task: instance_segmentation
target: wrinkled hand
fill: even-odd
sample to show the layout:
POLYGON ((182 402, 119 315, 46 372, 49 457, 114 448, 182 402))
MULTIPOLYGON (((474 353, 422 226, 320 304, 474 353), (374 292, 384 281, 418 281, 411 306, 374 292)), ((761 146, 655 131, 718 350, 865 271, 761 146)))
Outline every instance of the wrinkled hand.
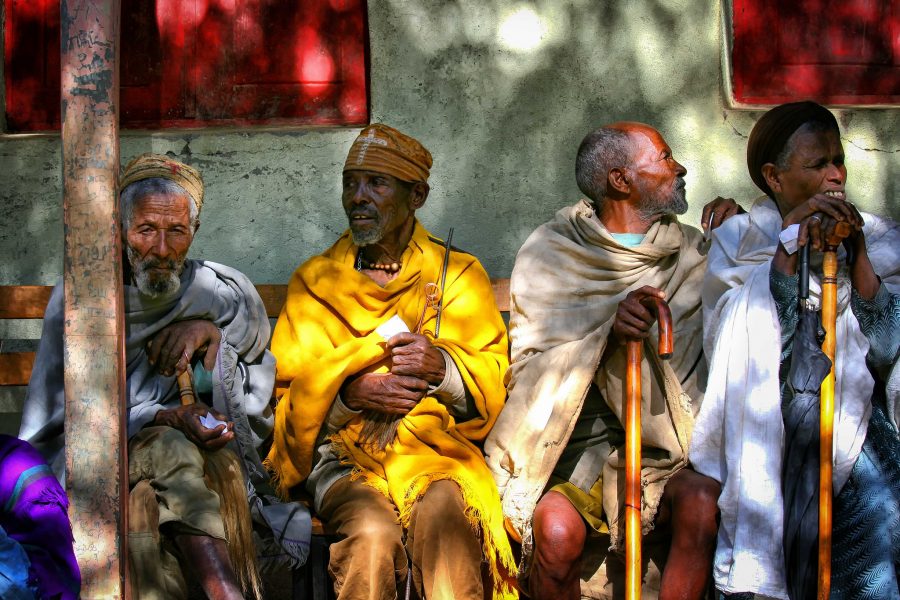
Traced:
POLYGON ((217 450, 223 447, 234 438, 233 425, 224 415, 200 403, 195 403, 190 405, 182 406, 174 409, 162 410, 157 413, 153 424, 168 426, 182 431, 184 435, 199 447, 211 451, 217 450), (199 418, 210 413, 220 420, 227 421, 227 432, 222 433, 225 429, 226 425, 219 425, 211 430, 201 425, 199 418))
POLYGON ((398 375, 391 373, 365 373, 346 384, 341 391, 341 397, 344 404, 354 410, 364 410, 400 416, 406 415, 425 395, 428 389, 428 384, 425 380, 415 377, 398 375))
POLYGON ((863 221, 862 217, 853 205, 842 200, 820 192, 797 206, 783 218, 782 229, 794 224, 800 224, 798 236, 798 247, 802 247, 808 243, 817 251, 822 251, 826 246, 826 240, 834 235, 834 230, 838 222, 847 222, 851 228, 851 236, 855 239, 861 236, 863 221))
POLYGON ((420 378, 433 385, 438 385, 443 381, 446 370, 446 364, 443 356, 439 350, 423 335, 404 332, 392 336, 387 342, 386 347, 391 353, 392 368, 390 373, 420 378))
POLYGON ((631 292, 619 303, 612 329, 613 334, 619 341, 626 342, 630 340, 647 338, 650 330, 657 317, 641 302, 649 298, 665 299, 665 292, 651 286, 644 286, 631 292))
POLYGON ((196 353, 203 353, 203 365, 210 372, 214 367, 222 334, 213 322, 206 320, 199 319, 176 322, 162 329, 151 341, 148 346, 148 356, 150 364, 155 366, 163 376, 179 375, 187 369, 196 353))
POLYGON ((701 225, 704 231, 707 235, 714 229, 718 227, 725 221, 733 216, 747 212, 733 199, 719 196, 705 205, 701 217, 701 225))

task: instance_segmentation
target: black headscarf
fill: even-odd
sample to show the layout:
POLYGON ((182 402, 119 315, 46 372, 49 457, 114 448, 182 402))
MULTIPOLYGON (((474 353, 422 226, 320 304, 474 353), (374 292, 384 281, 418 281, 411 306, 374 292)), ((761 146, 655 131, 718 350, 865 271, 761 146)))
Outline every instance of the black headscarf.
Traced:
POLYGON ((762 173, 762 166, 767 163, 774 163, 792 135, 801 127, 807 123, 814 122, 825 124, 839 131, 838 123, 832 113, 822 106, 810 100, 780 105, 768 111, 758 120, 750 134, 747 149, 747 162, 751 178, 758 187, 772 198, 773 194, 762 173))

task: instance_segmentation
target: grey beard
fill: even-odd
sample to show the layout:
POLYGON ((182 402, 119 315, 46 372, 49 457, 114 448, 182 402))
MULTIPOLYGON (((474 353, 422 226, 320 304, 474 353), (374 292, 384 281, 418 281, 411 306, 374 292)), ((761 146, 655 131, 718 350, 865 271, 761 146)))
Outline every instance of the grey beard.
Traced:
MULTIPOLYGON (((393 220, 395 212, 394 208, 390 208, 385 215, 378 215, 378 221, 374 226, 368 229, 360 231, 354 228, 352 218, 350 221, 350 228, 353 240, 356 245, 361 247, 371 245, 380 241, 384 236, 386 232, 387 224, 393 220)), ((348 219, 350 218, 348 213, 348 219)))
POLYGON ((153 259, 142 260, 139 256, 130 246, 126 246, 126 252, 132 271, 135 284, 140 293, 151 298, 156 298, 171 294, 178 290, 180 286, 180 275, 184 269, 184 259, 179 262, 173 261, 164 261, 153 259), (174 269, 165 275, 151 275, 149 269, 164 264, 174 269))
POLYGON ((639 214, 643 220, 648 220, 661 215, 680 215, 685 213, 688 208, 685 191, 685 187, 679 187, 672 191, 671 195, 667 198, 662 197, 661 193, 655 193, 647 197, 637 209, 639 214))
POLYGON ((351 224, 351 232, 354 244, 360 247, 371 245, 376 243, 381 240, 384 234, 383 228, 379 226, 365 231, 356 231, 351 224))

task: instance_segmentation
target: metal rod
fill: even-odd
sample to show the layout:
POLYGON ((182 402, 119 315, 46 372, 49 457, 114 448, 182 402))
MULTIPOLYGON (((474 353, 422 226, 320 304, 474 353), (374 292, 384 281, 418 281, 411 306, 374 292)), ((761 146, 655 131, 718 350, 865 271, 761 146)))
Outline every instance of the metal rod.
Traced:
POLYGON ((802 301, 809 299, 809 245, 807 242, 800 250, 798 274, 799 272, 798 294, 799 300, 802 301))
POLYGON ((446 278, 449 262, 449 258, 451 250, 451 243, 454 229, 451 227, 449 230, 446 242, 441 275, 439 296, 436 315, 435 330, 435 338, 439 337, 440 326, 441 320, 446 278))

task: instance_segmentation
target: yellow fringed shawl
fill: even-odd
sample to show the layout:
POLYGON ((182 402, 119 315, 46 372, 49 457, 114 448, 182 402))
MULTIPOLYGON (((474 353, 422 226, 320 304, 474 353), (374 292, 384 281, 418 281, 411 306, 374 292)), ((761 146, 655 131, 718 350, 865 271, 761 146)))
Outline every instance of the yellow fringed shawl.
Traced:
MULTIPOLYGON (((401 421, 395 442, 384 452, 356 446, 362 422, 357 418, 335 436, 335 451, 354 468, 354 475, 391 498, 399 510, 402 526, 407 527, 413 504, 434 480, 450 479, 460 486, 470 522, 481 534, 484 552, 491 565, 495 598, 516 597, 511 585, 516 567, 504 529, 499 497, 491 474, 476 443, 482 442, 502 409, 505 397, 502 379, 508 366, 506 330, 496 306, 489 279, 475 257, 453 250, 448 265, 439 340, 433 338, 435 312, 430 310, 423 329, 432 342, 452 357, 480 415, 458 425, 442 403, 431 397, 425 398, 401 421)), ((274 471, 281 494, 303 481, 311 472, 315 442, 339 389, 347 377, 366 370, 387 371, 384 339, 373 330, 396 314, 413 329, 425 304, 425 283, 439 281, 444 250, 417 221, 411 240, 401 257, 402 269, 384 288, 354 269, 357 247, 347 232, 326 252, 305 262, 293 275, 288 287, 287 302, 278 320, 272 340, 279 382, 290 383, 276 407, 274 441, 266 464, 274 471)))

